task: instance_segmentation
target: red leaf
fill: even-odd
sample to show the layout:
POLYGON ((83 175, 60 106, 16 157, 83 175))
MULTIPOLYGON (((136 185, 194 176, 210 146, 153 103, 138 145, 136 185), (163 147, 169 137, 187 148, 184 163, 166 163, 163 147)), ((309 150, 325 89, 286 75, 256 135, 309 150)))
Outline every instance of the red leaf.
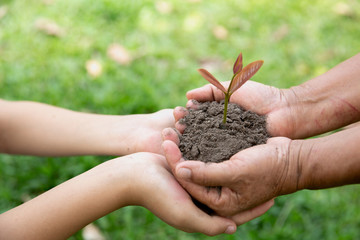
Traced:
POLYGON ((243 62, 242 53, 240 53, 235 62, 233 68, 233 73, 236 74, 241 71, 243 66, 243 62))
POLYGON ((209 82, 219 89, 220 90, 225 93, 227 92, 226 90, 218 80, 211 74, 206 70, 204 69, 198 69, 199 73, 209 82))
POLYGON ((259 70, 263 63, 263 60, 259 60, 249 64, 245 67, 242 70, 242 71, 237 74, 234 78, 232 84, 231 82, 230 91, 230 95, 236 91, 239 88, 248 80, 259 70))

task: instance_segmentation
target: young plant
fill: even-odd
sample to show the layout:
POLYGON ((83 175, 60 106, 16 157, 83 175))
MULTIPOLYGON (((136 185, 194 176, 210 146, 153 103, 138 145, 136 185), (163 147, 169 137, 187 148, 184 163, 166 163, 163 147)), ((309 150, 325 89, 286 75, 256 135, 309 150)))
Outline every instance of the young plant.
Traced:
POLYGON ((208 81, 224 93, 225 95, 224 109, 223 124, 226 124, 228 103, 232 94, 238 89, 258 71, 263 64, 263 60, 258 60, 253 62, 249 64, 243 68, 243 60, 242 53, 240 53, 234 64, 233 69, 233 75, 228 88, 227 89, 211 74, 207 70, 203 69, 198 69, 199 73, 208 81))

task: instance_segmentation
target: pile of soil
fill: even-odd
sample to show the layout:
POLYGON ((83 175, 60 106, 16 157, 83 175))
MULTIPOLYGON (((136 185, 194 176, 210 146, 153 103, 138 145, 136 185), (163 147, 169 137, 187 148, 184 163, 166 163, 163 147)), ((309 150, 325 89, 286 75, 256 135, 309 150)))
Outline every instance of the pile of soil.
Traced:
POLYGON ((197 110, 189 109, 189 114, 181 120, 181 123, 186 125, 184 132, 180 137, 180 143, 179 147, 185 160, 199 160, 205 162, 221 162, 230 159, 231 156, 244 149, 257 145, 265 143, 270 136, 267 132, 266 127, 266 120, 265 116, 261 116, 253 112, 245 110, 236 104, 230 102, 228 106, 227 122, 225 126, 222 122, 223 118, 224 102, 212 102, 199 103, 197 110))

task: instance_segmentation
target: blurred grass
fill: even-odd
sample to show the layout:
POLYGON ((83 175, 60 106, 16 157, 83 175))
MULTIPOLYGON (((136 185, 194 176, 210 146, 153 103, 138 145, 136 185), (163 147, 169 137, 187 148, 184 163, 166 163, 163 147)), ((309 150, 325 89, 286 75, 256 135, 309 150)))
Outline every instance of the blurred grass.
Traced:
MULTIPOLYGON (((360 3, 354 0, 342 1, 331 0, 277 1, 255 1, 175 0, 169 1, 109 0, 98 1, 86 0, 0 0, 0 52, 0 97, 9 100, 29 100, 43 102, 75 110, 108 114, 127 114, 153 112, 159 109, 185 105, 185 91, 206 84, 195 70, 201 66, 205 66, 220 79, 226 80, 230 77, 232 64, 239 52, 243 52, 245 64, 261 58, 266 62, 254 79, 256 81, 284 88, 303 82, 326 71, 340 62, 356 54, 360 48, 360 3), (120 65, 109 58, 106 53, 111 43, 118 43, 126 48, 134 60, 128 65, 120 65), (35 24, 38 19, 48 19, 57 23, 64 31, 63 37, 50 36, 36 29, 35 24), (103 73, 97 78, 92 77, 86 72, 85 63, 90 59, 95 59, 103 66, 103 73), (217 37, 214 33, 219 28, 226 32, 217 37)), ((360 239, 360 187, 357 185, 318 191, 302 191, 292 195, 278 198, 275 206, 265 215, 240 227, 237 233, 231 236, 220 235, 214 239, 360 239)), ((107 159, 103 157, 44 158, 0 155, 0 213, 21 203, 24 199, 35 196, 107 159)), ((168 226, 145 209, 138 207, 127 207, 100 219, 96 223, 108 239, 208 239, 205 235, 183 233, 168 226)), ((82 239, 80 232, 71 239, 82 239)))

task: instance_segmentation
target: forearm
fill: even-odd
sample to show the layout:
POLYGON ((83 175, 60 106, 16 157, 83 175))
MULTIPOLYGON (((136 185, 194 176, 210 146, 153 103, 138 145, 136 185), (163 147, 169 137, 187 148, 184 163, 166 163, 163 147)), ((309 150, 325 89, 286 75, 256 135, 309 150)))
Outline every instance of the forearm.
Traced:
POLYGON ((130 132, 140 125, 132 123, 136 122, 135 117, 127 116, 118 116, 91 114, 72 111, 44 104, 32 102, 16 102, 0 101, 0 152, 12 154, 24 154, 29 155, 52 156, 79 155, 119 155, 128 153, 128 149, 133 147, 130 132))
POLYGON ((292 114, 291 119, 293 119, 291 123, 293 130, 290 138, 302 138, 312 136, 333 130, 342 127, 360 120, 360 53, 353 57, 343 62, 324 74, 302 84, 284 91, 284 94, 290 107, 286 114, 292 114))
POLYGON ((129 190, 128 192, 126 181, 122 181, 121 176, 126 176, 125 167, 114 168, 113 160, 104 163, 62 184, 39 196, 11 210, 0 215, 0 239, 65 239, 72 235, 89 223, 115 210, 128 204, 129 190))
POLYGON ((292 174, 296 180, 292 183, 297 183, 294 190, 309 189, 320 189, 340 186, 350 184, 360 183, 360 127, 355 127, 352 129, 348 129, 325 137, 314 139, 292 141, 290 149, 290 160, 295 170, 292 174))

